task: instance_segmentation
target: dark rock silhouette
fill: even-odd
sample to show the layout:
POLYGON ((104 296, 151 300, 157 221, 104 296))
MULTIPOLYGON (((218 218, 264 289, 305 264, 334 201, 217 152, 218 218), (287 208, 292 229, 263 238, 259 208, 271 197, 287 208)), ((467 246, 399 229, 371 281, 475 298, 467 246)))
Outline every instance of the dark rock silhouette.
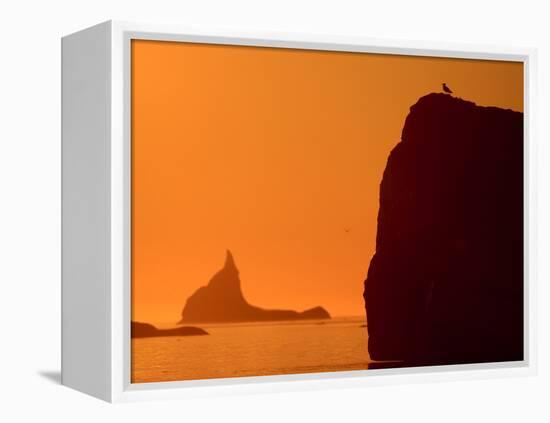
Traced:
POLYGON ((243 296, 239 274, 231 252, 227 251, 226 259, 224 267, 212 277, 207 286, 202 287, 189 297, 182 312, 182 317, 180 323, 197 322, 241 322, 322 319, 331 319, 329 314, 323 307, 317 307, 301 312, 290 310, 273 310, 263 309, 249 304, 243 296))
POLYGON ((400 360, 407 365, 424 365, 523 360, 523 113, 491 107, 484 107, 443 94, 428 94, 412 106, 404 126, 401 140, 390 154, 380 187, 380 204, 375 254, 370 264, 364 292, 369 334, 369 353, 374 360, 400 360))
POLYGON ((131 324, 131 337, 134 338, 155 337, 172 336, 181 336, 204 335, 209 335, 206 331, 200 328, 196 327, 182 327, 167 329, 159 329, 152 325, 147 323, 136 322, 132 321, 131 324))

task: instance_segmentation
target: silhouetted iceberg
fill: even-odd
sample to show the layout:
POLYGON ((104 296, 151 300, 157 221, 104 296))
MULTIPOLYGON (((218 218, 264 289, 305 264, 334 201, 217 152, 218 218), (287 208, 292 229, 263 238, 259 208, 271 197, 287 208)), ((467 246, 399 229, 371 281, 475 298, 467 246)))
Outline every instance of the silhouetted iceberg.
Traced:
POLYGON ((443 94, 431 94, 421 98, 412 108, 404 126, 401 140, 390 154, 381 184, 376 252, 371 261, 365 286, 365 297, 369 336, 369 353, 374 360, 402 360, 405 364, 418 365, 510 361, 523 360, 523 113, 491 107, 485 107, 443 94))
POLYGON ((180 323, 199 322, 242 322, 323 319, 331 319, 329 314, 323 307, 317 307, 301 312, 290 310, 275 310, 263 309, 249 304, 243 296, 238 270, 236 266, 231 252, 227 251, 226 259, 224 267, 212 277, 207 286, 203 286, 188 298, 182 313, 180 323))
POLYGON ((176 336, 209 335, 206 331, 200 328, 196 327, 181 327, 166 329, 157 329, 154 325, 146 323, 137 322, 131 321, 131 337, 134 338, 155 337, 176 336))

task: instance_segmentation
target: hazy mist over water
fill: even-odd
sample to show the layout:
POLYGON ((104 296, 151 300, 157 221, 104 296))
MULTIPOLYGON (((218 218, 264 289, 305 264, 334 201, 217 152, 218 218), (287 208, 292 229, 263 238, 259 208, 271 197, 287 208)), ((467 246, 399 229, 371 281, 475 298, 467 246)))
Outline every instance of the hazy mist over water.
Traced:
POLYGON ((344 317, 323 321, 299 321, 231 324, 199 325, 210 334, 204 336, 163 337, 132 339, 132 383, 253 376, 323 372, 367 369, 370 361, 367 345, 368 336, 364 317, 344 317))

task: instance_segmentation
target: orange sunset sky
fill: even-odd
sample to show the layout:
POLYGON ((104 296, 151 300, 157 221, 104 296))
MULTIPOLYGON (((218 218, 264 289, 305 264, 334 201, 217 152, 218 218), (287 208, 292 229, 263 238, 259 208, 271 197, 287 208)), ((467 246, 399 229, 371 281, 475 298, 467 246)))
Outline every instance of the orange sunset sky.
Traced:
POLYGON ((320 304, 334 316, 364 315, 363 284, 375 246, 379 185, 389 152, 398 143, 409 108, 421 96, 438 90, 445 81, 457 96, 481 104, 523 111, 523 68, 522 63, 215 45, 133 40, 132 49, 132 320, 156 323, 176 323, 187 298, 223 266, 226 248, 231 250, 239 269, 243 291, 248 302, 261 307, 303 310, 320 304))

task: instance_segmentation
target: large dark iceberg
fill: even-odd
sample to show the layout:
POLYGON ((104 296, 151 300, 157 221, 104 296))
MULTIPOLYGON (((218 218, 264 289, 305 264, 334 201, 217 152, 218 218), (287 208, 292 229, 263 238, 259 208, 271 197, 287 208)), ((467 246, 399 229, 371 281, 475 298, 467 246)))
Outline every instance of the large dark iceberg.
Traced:
POLYGON ((259 308, 248 303, 242 294, 239 272, 236 266, 231 252, 227 251, 226 259, 224 267, 212 277, 207 286, 203 286, 188 298, 183 310, 180 323, 201 322, 242 322, 323 319, 331 319, 329 314, 323 307, 317 307, 301 312, 290 310, 272 310, 259 308))
POLYGON ((364 291, 369 335, 369 353, 374 360, 399 360, 405 365, 425 365, 512 361, 523 360, 523 113, 491 107, 485 107, 443 94, 428 94, 412 106, 404 126, 401 140, 391 152, 381 181, 376 250, 370 265, 364 291))

